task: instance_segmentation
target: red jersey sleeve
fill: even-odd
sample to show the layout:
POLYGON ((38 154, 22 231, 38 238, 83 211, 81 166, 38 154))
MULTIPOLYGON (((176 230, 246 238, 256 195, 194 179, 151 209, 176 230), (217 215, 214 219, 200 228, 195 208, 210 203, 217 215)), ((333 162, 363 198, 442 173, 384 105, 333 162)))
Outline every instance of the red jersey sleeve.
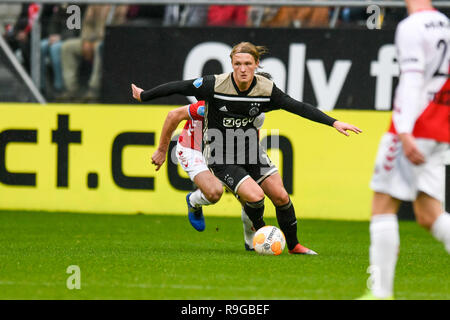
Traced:
POLYGON ((190 116, 192 120, 196 120, 203 121, 204 117, 205 109, 205 101, 201 100, 194 104, 190 104, 188 110, 190 116))

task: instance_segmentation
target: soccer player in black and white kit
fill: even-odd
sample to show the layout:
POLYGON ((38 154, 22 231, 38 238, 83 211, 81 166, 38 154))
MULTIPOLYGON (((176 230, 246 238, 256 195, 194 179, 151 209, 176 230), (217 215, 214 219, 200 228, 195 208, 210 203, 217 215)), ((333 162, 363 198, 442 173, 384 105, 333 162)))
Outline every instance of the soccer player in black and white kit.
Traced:
POLYGON ((313 121, 334 127, 341 133, 348 136, 347 129, 356 133, 362 132, 357 127, 334 119, 311 105, 295 100, 277 88, 272 81, 254 73, 259 66, 260 55, 265 53, 266 49, 247 42, 242 42, 233 47, 230 55, 233 72, 216 75, 209 75, 196 79, 170 82, 145 91, 132 84, 133 97, 141 102, 164 96, 175 94, 194 96, 199 100, 205 100, 205 117, 203 130, 204 154, 208 166, 219 180, 229 189, 245 201, 244 209, 256 230, 266 225, 263 219, 265 194, 269 197, 276 208, 276 215, 278 223, 285 236, 288 249, 290 254, 317 254, 313 251, 300 245, 297 236, 297 221, 293 205, 288 194, 283 185, 280 175, 258 143, 257 130, 252 123, 257 116, 264 112, 282 109, 313 121))
MULTIPOLYGON (((153 163, 156 167, 157 172, 166 160, 170 142, 174 131, 183 120, 186 120, 185 126, 179 136, 176 149, 176 157, 182 169, 186 172, 197 188, 194 192, 187 193, 186 200, 188 211, 188 216, 190 224, 198 231, 202 231, 206 228, 202 207, 213 204, 221 198, 223 191, 223 185, 212 173, 207 166, 207 162, 202 154, 203 134, 203 126, 205 103, 203 100, 198 102, 171 110, 166 117, 160 136, 160 141, 158 146, 151 158, 153 163)), ((246 251, 253 251, 253 237, 256 232, 242 205, 241 218, 243 223, 244 239, 244 243, 246 251)), ((266 115, 262 112, 258 117, 253 120, 253 125, 259 130, 262 126, 266 115)), ((270 74, 263 72, 256 73, 271 80, 272 78, 270 74)))

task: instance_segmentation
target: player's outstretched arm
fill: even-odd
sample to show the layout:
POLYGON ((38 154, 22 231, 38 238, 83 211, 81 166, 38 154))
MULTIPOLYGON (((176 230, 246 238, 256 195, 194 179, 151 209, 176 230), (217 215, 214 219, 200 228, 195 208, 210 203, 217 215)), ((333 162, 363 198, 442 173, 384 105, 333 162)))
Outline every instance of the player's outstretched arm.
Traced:
POLYGON ((141 102, 151 100, 156 98, 169 96, 175 94, 179 94, 187 96, 194 96, 201 95, 203 88, 196 88, 193 84, 196 80, 183 80, 181 81, 175 81, 163 84, 156 87, 148 90, 144 90, 140 88, 133 84, 131 86, 133 98, 141 102))
POLYGON ((331 126, 332 126, 341 133, 347 136, 349 135, 347 131, 352 131, 358 134, 363 131, 358 128, 350 124, 343 122, 337 120, 329 116, 317 108, 307 103, 301 102, 292 98, 277 88, 275 87, 272 95, 273 101, 275 106, 282 106, 280 108, 290 112, 310 120, 316 122, 331 126))
POLYGON ((172 135, 175 130, 181 121, 189 119, 189 115, 188 110, 189 106, 184 106, 173 110, 169 112, 165 120, 161 134, 160 141, 157 150, 153 154, 151 158, 152 162, 156 167, 156 171, 160 170, 159 169, 165 161, 168 148, 172 135))

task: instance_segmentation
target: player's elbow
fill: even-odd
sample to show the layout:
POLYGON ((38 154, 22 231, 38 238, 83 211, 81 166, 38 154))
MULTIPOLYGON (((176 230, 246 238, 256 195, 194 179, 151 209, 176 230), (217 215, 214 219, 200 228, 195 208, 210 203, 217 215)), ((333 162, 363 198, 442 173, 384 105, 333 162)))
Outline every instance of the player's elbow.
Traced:
POLYGON ((177 126, 182 120, 175 110, 173 110, 169 112, 166 119, 167 122, 172 125, 177 126))
POLYGON ((171 110, 167 115, 167 119, 171 120, 175 120, 177 117, 177 115, 176 110, 171 110))
POLYGON ((178 124, 179 123, 183 120, 186 120, 190 117, 185 109, 177 108, 179 109, 171 110, 168 114, 167 119, 171 122, 178 124))

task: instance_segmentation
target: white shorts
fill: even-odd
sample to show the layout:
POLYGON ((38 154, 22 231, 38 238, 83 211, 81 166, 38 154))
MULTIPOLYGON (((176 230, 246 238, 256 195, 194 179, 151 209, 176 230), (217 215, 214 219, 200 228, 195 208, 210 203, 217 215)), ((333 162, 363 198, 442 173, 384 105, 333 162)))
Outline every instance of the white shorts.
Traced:
POLYGON ((205 171, 209 171, 204 158, 202 152, 190 148, 184 147, 177 143, 176 152, 176 156, 178 161, 182 168, 189 176, 192 181, 194 181, 195 176, 201 172, 205 171))
POLYGON ((449 145, 445 143, 440 143, 433 140, 417 138, 416 140, 417 146, 425 158, 425 163, 420 165, 413 165, 406 157, 403 152, 402 145, 397 135, 389 133, 385 133, 381 139, 375 163, 375 170, 370 185, 372 191, 388 194, 394 198, 406 201, 414 201, 419 191, 423 192, 442 202, 444 201, 445 178, 445 155, 449 145))

